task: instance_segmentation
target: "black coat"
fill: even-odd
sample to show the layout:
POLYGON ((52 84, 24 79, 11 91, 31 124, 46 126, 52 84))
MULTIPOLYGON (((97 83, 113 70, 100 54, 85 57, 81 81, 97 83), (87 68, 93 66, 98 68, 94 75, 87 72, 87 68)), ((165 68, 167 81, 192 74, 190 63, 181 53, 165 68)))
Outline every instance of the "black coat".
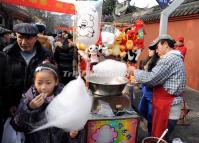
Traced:
POLYGON ((15 43, 6 47, 4 50, 5 54, 6 53, 8 60, 8 62, 6 71, 6 78, 5 82, 7 86, 7 90, 8 89, 6 94, 7 98, 7 104, 8 108, 14 105, 17 106, 20 100, 22 93, 26 92, 28 89, 32 84, 34 73, 35 68, 42 63, 45 59, 53 60, 53 56, 51 52, 44 48, 42 48, 40 43, 36 41, 35 45, 36 49, 36 53, 35 55, 30 61, 29 65, 27 65, 24 59, 20 53, 20 49, 17 43, 15 43))
POLYGON ((4 99, 5 95, 2 93, 5 93, 5 82, 4 84, 5 79, 4 81, 6 70, 6 57, 4 53, 0 52, 0 118, 3 118, 1 117, 5 109, 4 108, 5 103, 4 99))
POLYGON ((6 47, 6 44, 1 38, 0 36, 0 51, 3 51, 4 47, 6 47))
POLYGON ((58 65, 58 67, 60 74, 61 81, 63 84, 67 84, 70 81, 74 79, 75 79, 75 74, 73 70, 73 62, 75 57, 76 59, 75 54, 76 52, 75 47, 70 47, 70 48, 66 46, 61 47, 63 48, 56 48, 55 51, 54 56, 55 60, 58 65))

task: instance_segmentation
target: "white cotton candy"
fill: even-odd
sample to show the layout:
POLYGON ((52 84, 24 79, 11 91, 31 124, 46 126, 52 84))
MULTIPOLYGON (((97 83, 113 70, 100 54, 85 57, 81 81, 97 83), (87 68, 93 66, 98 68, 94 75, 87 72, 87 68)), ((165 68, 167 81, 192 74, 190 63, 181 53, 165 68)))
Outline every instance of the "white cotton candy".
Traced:
POLYGON ((92 98, 88 92, 85 85, 83 80, 79 77, 78 78, 78 79, 72 81, 67 84, 59 95, 56 96, 53 100, 48 106, 46 110, 46 113, 47 123, 36 129, 33 132, 47 128, 52 127, 56 127, 61 128, 67 131, 75 130, 79 130, 83 128, 87 121, 91 110, 92 104, 92 98))
POLYGON ((108 59, 104 61, 99 63, 93 67, 93 76, 99 77, 103 77, 112 79, 114 77, 125 77, 127 72, 127 65, 125 63, 110 59, 108 59))

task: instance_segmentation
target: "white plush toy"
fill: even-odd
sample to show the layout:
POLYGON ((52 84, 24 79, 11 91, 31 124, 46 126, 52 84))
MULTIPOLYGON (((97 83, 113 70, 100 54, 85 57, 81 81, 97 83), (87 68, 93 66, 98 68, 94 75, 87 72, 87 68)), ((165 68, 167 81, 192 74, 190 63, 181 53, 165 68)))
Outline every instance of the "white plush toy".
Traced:
POLYGON ((94 45, 92 45, 88 47, 88 52, 90 60, 91 65, 92 64, 95 64, 99 62, 99 57, 98 53, 99 51, 98 46, 94 45))

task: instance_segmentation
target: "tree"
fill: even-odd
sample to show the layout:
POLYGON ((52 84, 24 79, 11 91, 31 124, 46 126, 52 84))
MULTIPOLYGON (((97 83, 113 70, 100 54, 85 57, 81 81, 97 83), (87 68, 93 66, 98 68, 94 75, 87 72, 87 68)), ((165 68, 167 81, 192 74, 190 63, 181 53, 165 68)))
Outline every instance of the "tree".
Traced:
POLYGON ((114 0, 104 0, 103 2, 102 13, 103 17, 103 21, 107 22, 111 22, 114 21, 113 14, 114 9, 115 7, 116 1, 114 0))
POLYGON ((102 12, 103 16, 106 15, 111 15, 115 7, 115 5, 116 1, 114 0, 104 0, 103 3, 102 12))

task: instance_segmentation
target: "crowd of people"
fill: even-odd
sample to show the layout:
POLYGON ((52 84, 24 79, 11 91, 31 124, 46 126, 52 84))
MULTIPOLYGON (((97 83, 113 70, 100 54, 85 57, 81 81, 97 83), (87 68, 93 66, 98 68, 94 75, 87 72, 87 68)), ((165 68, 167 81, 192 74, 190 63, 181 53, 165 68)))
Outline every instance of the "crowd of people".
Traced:
MULTIPOLYGON (((59 94, 65 84, 76 78, 74 73, 77 69, 77 53, 72 34, 65 31, 63 31, 55 37, 45 35, 46 25, 38 23, 34 24, 26 23, 14 24, 13 31, 0 27, 0 67, 0 92, 4 94, 0 94, 0 138, 3 134, 3 127, 7 119, 11 118, 10 123, 15 130, 25 133, 25 143, 36 143, 41 142, 52 143, 56 142, 57 143, 70 142, 74 139, 79 137, 79 132, 75 130, 68 133, 61 129, 55 128, 50 128, 34 133, 29 133, 33 129, 32 124, 37 123, 43 119, 45 114, 44 112, 47 106, 57 94, 59 94)), ((165 139, 169 142, 171 134, 180 116, 183 101, 182 94, 184 92, 186 84, 186 76, 184 62, 183 63, 187 49, 184 45, 184 38, 180 37, 175 41, 170 35, 161 35, 148 46, 149 50, 149 54, 147 58, 141 62, 139 69, 129 67, 129 72, 134 75, 136 82, 141 83, 142 91, 142 95, 138 109, 139 113, 148 120, 148 136, 160 137, 163 132, 168 128, 168 132, 165 139)))

